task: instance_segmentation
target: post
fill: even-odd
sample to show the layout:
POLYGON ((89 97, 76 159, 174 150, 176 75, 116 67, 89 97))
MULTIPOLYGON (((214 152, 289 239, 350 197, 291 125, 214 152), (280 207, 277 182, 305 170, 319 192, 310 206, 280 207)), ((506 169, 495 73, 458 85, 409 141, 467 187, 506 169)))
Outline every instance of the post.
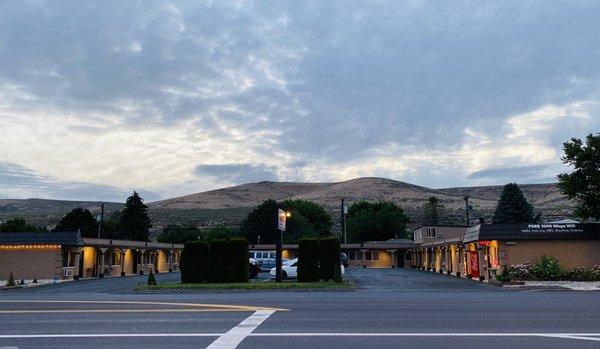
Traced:
POLYGON ((341 225, 342 233, 344 244, 347 244, 346 222, 346 212, 345 201, 342 197, 341 202, 341 225))
POLYGON ((282 231, 279 229, 277 229, 278 233, 277 235, 276 252, 276 282, 281 282, 282 280, 282 231))

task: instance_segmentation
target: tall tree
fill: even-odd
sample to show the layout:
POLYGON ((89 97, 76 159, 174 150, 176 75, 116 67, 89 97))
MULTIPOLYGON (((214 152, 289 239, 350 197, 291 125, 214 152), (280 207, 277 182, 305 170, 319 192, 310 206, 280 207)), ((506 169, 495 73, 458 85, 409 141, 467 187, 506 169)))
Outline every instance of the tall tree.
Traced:
POLYGON ((120 216, 119 225, 119 234, 120 238, 141 241, 148 241, 149 237, 149 230, 151 227, 151 222, 147 212, 149 208, 144 203, 142 199, 137 192, 134 192, 127 200, 120 216))
POLYGON ((44 228, 41 228, 27 223, 26 220, 20 217, 17 217, 10 219, 3 223, 0 223, 0 232, 33 232, 48 231, 44 228))
POLYGON ((261 243, 275 243, 276 239, 277 215, 279 204, 274 200, 270 199, 265 201, 260 205, 248 214, 242 222, 240 230, 243 237, 244 237, 251 243, 257 243, 259 235, 261 243))
POLYGON ((329 236, 332 223, 330 215, 318 204, 305 200, 286 200, 281 203, 279 203, 274 200, 267 200, 247 215, 242 224, 240 230, 242 236, 252 243, 257 243, 259 234, 261 243, 275 243, 277 236, 277 210, 282 209, 287 211, 291 211, 291 217, 287 219, 286 226, 286 231, 283 237, 283 241, 287 243, 296 243, 300 238, 307 237, 329 236))
POLYGON ((527 201, 518 185, 514 183, 510 183, 505 185, 501 194, 501 196, 494 213, 494 223, 531 223, 537 221, 533 214, 533 206, 527 201))
POLYGON ((384 241, 395 237, 404 238, 408 237, 406 230, 407 224, 409 220, 401 207, 392 202, 383 202, 371 203, 364 201, 360 201, 353 204, 349 207, 347 226, 349 242, 384 241))
POLYGON ((429 197, 427 203, 423 206, 424 216, 424 222, 427 224, 431 224, 436 225, 440 223, 440 217, 443 213, 444 206, 440 202, 438 198, 431 196, 433 197, 429 197))
POLYGON ((98 231, 98 223, 91 212, 87 209, 80 208, 76 208, 64 216, 59 222, 54 230, 55 231, 75 231, 80 230, 82 237, 97 237, 98 231))
POLYGON ((582 219, 587 219, 600 220, 600 133, 596 134, 589 134, 586 138, 585 146, 581 140, 573 137, 571 141, 564 143, 564 153, 563 162, 573 167, 573 172, 560 174, 558 177, 559 182, 558 186, 563 194, 567 196, 572 200, 576 202, 575 214, 582 219))

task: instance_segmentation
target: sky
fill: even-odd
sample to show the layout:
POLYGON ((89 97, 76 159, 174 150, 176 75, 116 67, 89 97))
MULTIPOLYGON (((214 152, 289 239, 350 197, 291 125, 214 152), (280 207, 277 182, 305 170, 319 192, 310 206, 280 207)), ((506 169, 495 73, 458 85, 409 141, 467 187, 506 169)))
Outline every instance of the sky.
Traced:
POLYGON ((570 170, 561 163, 563 142, 600 130, 600 1, 362 1, 340 0, 314 1, 44 1, 8 0, 0 3, 0 198, 38 198, 122 201, 135 189, 150 201, 255 181, 339 181, 368 176, 384 177, 434 188, 496 184, 554 182, 558 173, 570 170))

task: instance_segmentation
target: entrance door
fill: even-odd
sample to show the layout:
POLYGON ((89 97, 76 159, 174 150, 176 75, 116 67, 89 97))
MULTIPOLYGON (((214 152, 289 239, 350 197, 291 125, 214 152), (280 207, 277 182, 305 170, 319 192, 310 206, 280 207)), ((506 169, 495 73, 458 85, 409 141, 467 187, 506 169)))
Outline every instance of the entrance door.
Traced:
POLYGON ((480 274, 479 269, 480 269, 479 264, 478 252, 476 251, 469 251, 470 272, 472 277, 475 278, 479 278, 480 274))
POLYGON ((80 253, 78 275, 79 278, 82 278, 84 270, 83 271, 84 265, 84 252, 83 249, 80 253))
POLYGON ((138 264, 138 251, 136 250, 131 250, 132 258, 132 272, 133 274, 137 274, 138 264))

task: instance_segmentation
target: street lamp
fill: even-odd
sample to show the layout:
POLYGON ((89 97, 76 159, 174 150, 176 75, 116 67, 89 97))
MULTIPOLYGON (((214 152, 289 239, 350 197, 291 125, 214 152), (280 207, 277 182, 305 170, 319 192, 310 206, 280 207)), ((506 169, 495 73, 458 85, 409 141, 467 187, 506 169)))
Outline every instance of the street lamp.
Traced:
POLYGON ((277 224, 278 236, 276 246, 276 282, 282 282, 282 235, 286 228, 286 219, 291 217, 291 211, 284 211, 278 208, 278 217, 277 224))

